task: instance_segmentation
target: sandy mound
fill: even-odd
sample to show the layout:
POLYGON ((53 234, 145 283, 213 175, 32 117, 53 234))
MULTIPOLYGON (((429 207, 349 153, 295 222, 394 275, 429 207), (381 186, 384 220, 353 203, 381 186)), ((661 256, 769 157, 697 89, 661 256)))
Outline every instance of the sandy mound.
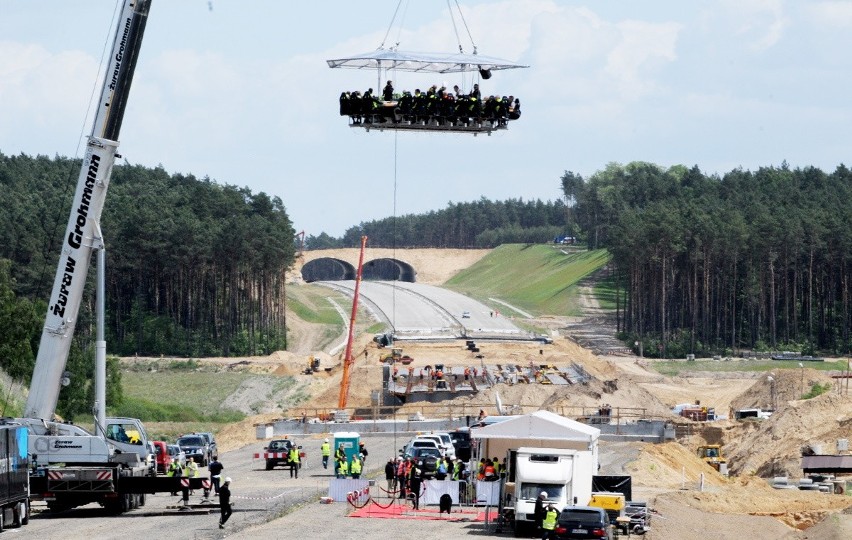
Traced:
POLYGON ((767 420, 740 422, 724 448, 728 456, 729 468, 733 474, 756 474, 763 477, 782 476, 801 477, 801 448, 807 444, 821 445, 824 453, 834 453, 837 439, 852 437, 852 396, 829 393, 812 399, 792 402, 782 407, 767 420))
POLYGON ((826 372, 808 368, 802 369, 777 369, 767 373, 759 373, 752 387, 732 402, 732 406, 736 409, 760 407, 766 410, 771 410, 781 406, 787 402, 798 400, 816 384, 832 386, 833 380, 826 372), (773 405, 773 386, 775 395, 773 405))
POLYGON ((676 442, 645 446, 636 461, 627 465, 625 469, 632 475, 634 484, 648 487, 678 489, 685 482, 687 487, 694 488, 697 484, 701 474, 704 474, 706 486, 725 486, 730 483, 727 479, 685 447, 676 442))
POLYGON ((680 501, 692 507, 710 512, 728 514, 744 514, 773 517, 780 520, 790 527, 804 529, 820 521, 831 513, 843 510, 852 504, 848 497, 839 497, 823 494, 813 491, 785 490, 775 490, 763 479, 751 476, 733 479, 730 484, 720 489, 713 489, 702 492, 685 492, 668 495, 671 499, 680 501))

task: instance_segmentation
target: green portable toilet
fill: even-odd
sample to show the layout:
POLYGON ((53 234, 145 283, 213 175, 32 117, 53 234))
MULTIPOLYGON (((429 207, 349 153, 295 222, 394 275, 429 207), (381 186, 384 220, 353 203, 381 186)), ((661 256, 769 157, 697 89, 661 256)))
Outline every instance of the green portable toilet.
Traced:
POLYGON ((358 454, 360 439, 360 435, 356 432, 341 432, 337 433, 333 433, 333 437, 332 456, 342 444, 346 455, 347 461, 351 461, 352 457, 358 454))

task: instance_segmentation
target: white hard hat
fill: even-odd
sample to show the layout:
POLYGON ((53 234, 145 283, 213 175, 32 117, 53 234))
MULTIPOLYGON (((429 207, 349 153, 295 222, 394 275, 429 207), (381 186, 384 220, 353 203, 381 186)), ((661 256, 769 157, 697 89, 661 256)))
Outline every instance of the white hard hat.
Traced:
POLYGON ((325 437, 324 442, 328 443, 326 442, 329 442, 329 440, 330 439, 326 438, 325 437))
POLYGON ((231 481, 232 481, 230 477, 226 477, 224 481, 227 484, 231 483, 231 481))
POLYGON ((541 492, 540 496, 543 497, 547 497, 548 495, 548 493, 544 491, 542 492, 541 492))

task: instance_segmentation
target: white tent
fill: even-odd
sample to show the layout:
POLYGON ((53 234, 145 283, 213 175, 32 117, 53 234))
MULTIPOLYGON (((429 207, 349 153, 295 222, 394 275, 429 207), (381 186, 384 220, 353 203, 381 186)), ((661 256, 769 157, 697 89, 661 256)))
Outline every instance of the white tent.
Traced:
POLYGON ((530 414, 522 415, 484 427, 471 430, 471 438, 479 440, 479 456, 504 456, 508 450, 523 447, 575 449, 591 451, 597 464, 599 429, 587 425, 551 412, 542 410, 530 414))

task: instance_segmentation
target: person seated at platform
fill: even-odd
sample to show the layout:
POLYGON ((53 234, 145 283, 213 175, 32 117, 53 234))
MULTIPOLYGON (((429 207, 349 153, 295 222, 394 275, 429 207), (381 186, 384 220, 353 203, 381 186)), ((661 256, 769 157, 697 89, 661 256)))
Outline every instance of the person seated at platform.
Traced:
POLYGON ((508 101, 509 101, 508 120, 516 120, 520 118, 521 114, 520 103, 518 99, 513 96, 509 96, 508 101))
POLYGON ((394 90, 392 85, 392 81, 388 80, 383 90, 383 101, 392 101, 393 99, 394 90))

